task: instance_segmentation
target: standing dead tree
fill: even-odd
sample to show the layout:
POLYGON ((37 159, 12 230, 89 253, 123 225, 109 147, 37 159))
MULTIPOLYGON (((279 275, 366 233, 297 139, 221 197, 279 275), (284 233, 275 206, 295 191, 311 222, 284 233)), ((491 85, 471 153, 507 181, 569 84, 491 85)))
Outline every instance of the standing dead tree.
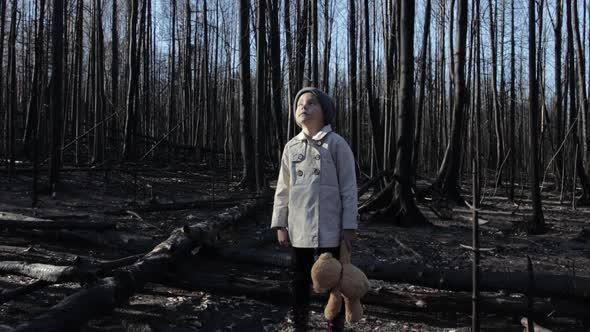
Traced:
POLYGON ((137 42, 136 38, 137 32, 138 8, 138 0, 131 0, 130 7, 131 10, 129 24, 129 30, 128 65, 129 75, 126 102, 125 133, 124 132, 125 141, 123 147, 123 159, 128 160, 134 160, 136 156, 135 145, 136 121, 136 96, 138 83, 139 69, 139 64, 137 52, 137 42))
MULTIPOLYGON (((457 23, 456 40, 454 58, 454 88, 453 117, 450 140, 446 150, 442 165, 435 182, 433 185, 435 191, 439 192, 442 198, 446 198, 460 205, 464 205, 464 201, 460 193, 459 180, 460 162, 462 143, 463 129, 462 129, 466 95, 465 80, 466 40, 467 30, 467 5, 457 7, 462 10, 457 16, 457 23)), ((465 0, 460 0, 461 4, 465 0)))
POLYGON ((252 99, 250 70, 249 14, 250 7, 249 0, 239 0, 239 36, 240 76, 241 90, 240 101, 241 105, 240 110, 240 124, 241 148, 243 164, 241 185, 247 187, 252 187, 256 184, 256 180, 254 166, 254 146, 248 143, 252 141, 251 117, 252 109, 251 101, 252 99))
MULTIPOLYGON (((9 175, 13 169, 14 171, 15 163, 15 145, 14 141, 15 123, 15 117, 17 105, 17 99, 16 50, 17 18, 18 0, 13 0, 11 12, 11 21, 8 40, 8 49, 7 92, 7 99, 8 104, 6 108, 4 125, 5 141, 5 150, 8 161, 7 166, 9 175)), ((4 93, 3 90, 0 94, 4 93)))
MULTIPOLYGON (((284 146, 285 138, 283 132, 282 87, 282 82, 280 44, 279 19, 278 21, 279 11, 279 6, 277 1, 269 1, 268 5, 268 9, 270 24, 269 38, 270 60, 272 99, 272 103, 273 107, 272 116, 275 123, 275 137, 277 142, 280 147, 284 146)), ((281 148, 277 149, 279 153, 278 158, 280 158, 281 148)))
POLYGON ((425 17, 424 30, 421 48, 420 59, 420 73, 418 101, 418 105, 416 109, 417 117, 416 123, 415 146, 412 161, 412 167, 415 173, 417 170, 418 160, 420 152, 421 139, 422 133, 422 122, 424 110, 426 78, 426 59, 428 47, 431 12, 431 0, 427 0, 425 8, 425 17))
POLYGON ((50 110, 52 118, 52 137, 51 152, 50 175, 50 185, 54 191, 59 179, 61 165, 61 157, 63 114, 63 61, 64 57, 63 50, 63 20, 64 16, 63 14, 64 0, 53 0, 52 31, 52 72, 50 84, 50 110))
POLYGON ((498 95, 497 84, 497 69, 498 65, 497 56, 497 37, 496 39, 497 30, 496 25, 497 21, 494 17, 494 7, 491 0, 488 0, 488 6, 490 29, 491 57, 491 69, 492 73, 491 78, 492 102, 492 107, 494 119, 494 126, 496 138, 496 151, 495 155, 496 167, 496 171, 499 173, 496 178, 496 185, 501 182, 502 167, 503 159, 503 140, 501 126, 501 122, 499 106, 500 103, 498 95))
POLYGON ((393 199, 389 205, 379 213, 393 215, 396 222, 403 225, 418 225, 427 223, 426 219, 417 207, 415 200, 411 192, 413 172, 412 167, 412 161, 414 142, 414 129, 415 117, 413 76, 414 78, 414 56, 413 49, 415 4, 413 0, 402 0, 401 5, 400 44, 400 81, 398 98, 401 122, 399 136, 397 140, 397 151, 394 176, 395 182, 393 199))
MULTIPOLYGON (((584 103, 584 100, 580 101, 576 96, 576 79, 575 70, 576 66, 574 58, 574 31, 576 26, 575 21, 575 11, 573 7, 572 1, 566 1, 567 17, 567 55, 569 87, 570 101, 570 119, 571 132, 575 154, 575 176, 578 176, 583 190, 583 194, 579 203, 588 204, 590 201, 590 183, 583 162, 583 154, 578 133, 578 129, 580 121, 580 113, 578 110, 583 110, 583 107, 577 107, 577 103, 584 103)), ((580 73, 578 73, 578 89, 583 87, 583 83, 580 84, 580 73)), ((584 96, 583 91, 577 95, 584 96)), ((584 126, 581 126, 582 130, 585 130, 584 126)))
POLYGON ((358 161, 359 155, 359 142, 358 133, 359 131, 357 89, 357 58, 356 45, 357 41, 356 22, 356 0, 348 0, 348 48, 349 52, 348 61, 348 71, 349 79, 348 90, 350 97, 349 101, 350 115, 351 118, 349 131, 351 136, 350 143, 353 153, 358 161))
POLYGON ((40 0, 38 5, 39 7, 39 15, 37 25, 35 43, 35 56, 31 93, 27 107, 26 120, 24 138, 24 147, 26 152, 32 152, 33 148, 32 143, 34 131, 36 129, 39 115, 39 97, 42 93, 42 87, 40 84, 40 79, 43 56, 43 48, 45 19, 45 0, 40 0))
POLYGON ((535 36, 536 32, 535 23, 535 0, 529 0, 529 33, 528 37, 529 41, 529 137, 530 141, 529 158, 529 167, 530 175, 529 179, 531 188, 533 209, 531 218, 527 224, 528 231, 532 233, 538 233, 543 231, 544 227, 544 219, 541 202, 539 183, 539 171, 538 162, 539 158, 537 146, 538 146, 538 129, 539 123, 538 110, 538 84, 536 72, 536 63, 535 36))
POLYGON ((266 93, 266 35, 266 0, 259 0, 257 12, 256 55, 257 60, 256 71, 256 104, 255 127, 255 158, 254 162, 256 187, 259 192, 264 188, 264 177, 263 154, 264 146, 262 129, 264 112, 267 98, 266 93))

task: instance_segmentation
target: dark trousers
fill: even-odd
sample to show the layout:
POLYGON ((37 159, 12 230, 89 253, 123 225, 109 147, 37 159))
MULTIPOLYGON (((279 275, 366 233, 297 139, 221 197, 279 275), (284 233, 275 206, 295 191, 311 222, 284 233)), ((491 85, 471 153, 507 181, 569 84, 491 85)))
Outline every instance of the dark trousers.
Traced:
POLYGON ((315 255, 320 256, 322 253, 329 252, 337 259, 339 259, 339 247, 329 248, 300 248, 292 247, 292 266, 293 272, 292 289, 294 300, 294 309, 302 309, 308 307, 310 300, 310 294, 312 281, 311 276, 311 270, 315 260, 315 255))

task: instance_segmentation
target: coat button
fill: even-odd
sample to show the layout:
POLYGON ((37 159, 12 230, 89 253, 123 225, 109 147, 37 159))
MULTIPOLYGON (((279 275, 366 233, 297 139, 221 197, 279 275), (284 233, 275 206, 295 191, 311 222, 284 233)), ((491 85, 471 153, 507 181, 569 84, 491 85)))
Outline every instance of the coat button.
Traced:
POLYGON ((322 142, 318 140, 317 142, 316 140, 316 144, 319 146, 322 145, 322 142))
POLYGON ((303 176, 303 171, 302 170, 298 170, 297 174, 299 175, 297 176, 303 176))
POLYGON ((304 160, 303 159, 303 155, 301 154, 300 153, 297 157, 298 161, 304 160))
POLYGON ((320 170, 316 168, 315 168, 313 172, 315 175, 319 175, 320 174, 320 170))
POLYGON ((316 160, 320 160, 320 158, 321 158, 319 154, 315 156, 314 159, 316 160))

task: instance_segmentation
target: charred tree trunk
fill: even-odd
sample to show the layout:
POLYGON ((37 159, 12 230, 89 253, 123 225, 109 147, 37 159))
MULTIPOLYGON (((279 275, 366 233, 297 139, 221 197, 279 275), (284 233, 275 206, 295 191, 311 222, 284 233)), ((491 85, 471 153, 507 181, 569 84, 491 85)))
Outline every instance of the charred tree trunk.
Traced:
POLYGON ((63 14, 64 0, 53 0, 52 31, 52 74, 50 84, 50 108, 52 119, 52 139, 51 152, 50 175, 50 185, 54 191, 59 180, 61 161, 62 132, 63 118, 63 48, 63 20, 64 16, 63 14))
MULTIPOLYGON (((590 136, 588 133, 588 103, 586 90, 584 54, 584 46, 582 45, 579 28, 577 9, 577 0, 572 0, 572 19, 571 21, 575 45, 577 77, 578 105, 578 114, 581 114, 581 118, 582 142, 580 147, 583 156, 585 173, 587 179, 589 176, 588 170, 590 167, 590 136)), ((590 204, 590 192, 585 191, 583 199, 580 203, 590 204)))
POLYGON ((511 78, 510 89, 510 101, 509 108, 510 118, 509 122, 510 126, 510 156, 509 154, 510 162, 510 187, 508 193, 508 198, 510 201, 514 201, 515 180, 516 166, 516 145, 515 109, 516 103, 516 73, 515 64, 516 60, 515 55, 515 38, 514 34, 515 30, 514 21, 514 2, 517 0, 512 0, 511 5, 511 48, 510 71, 511 78))
MULTIPOLYGON (((192 85, 192 71, 191 67, 192 63, 192 48, 191 41, 192 27, 191 20, 192 12, 190 2, 190 0, 185 0, 185 37, 183 69, 183 85, 182 89, 184 102, 183 103, 183 111, 185 120, 193 112, 191 104, 192 96, 191 97, 192 85)), ((186 134, 182 136, 185 138, 186 134)))
POLYGON ((17 105, 17 86, 16 63, 16 54, 17 14, 18 2, 17 0, 13 0, 11 12, 11 21, 8 42, 8 49, 7 94, 8 104, 6 110, 6 116, 4 124, 5 142, 5 150, 8 161, 7 166, 9 175, 14 170, 15 164, 14 138, 15 124, 15 117, 17 105))
POLYGON ((446 198, 460 205, 464 205, 464 201, 460 193, 459 178, 459 173, 463 131, 462 129, 466 90, 465 85, 466 34, 467 30, 467 13, 468 9, 465 0, 459 0, 457 19, 457 25, 455 51, 454 58, 454 88, 453 117, 451 138, 447 147, 445 155, 441 169, 434 184, 435 190, 439 192, 442 198, 446 198))
POLYGON ((529 158, 530 183, 531 189, 533 209, 531 219, 527 223, 527 231, 534 233, 538 233, 544 231, 544 218, 542 209, 539 185, 539 168, 538 163, 539 159, 538 152, 538 128, 539 124, 538 111, 538 84, 536 71, 535 28, 535 0, 529 0, 529 59, 529 137, 530 141, 529 158))
MULTIPOLYGON (((365 84, 367 92, 367 104, 370 117, 372 134, 376 160, 377 170, 383 170, 387 167, 384 164, 385 157, 383 129, 380 121, 379 110, 374 100, 372 71, 371 48, 370 43, 369 22, 370 17, 369 10, 368 0, 364 0, 364 20, 365 64, 365 84)), ((413 75, 413 67, 411 75, 413 75)))
POLYGON ((581 102, 576 99, 576 84, 574 52, 574 15, 571 1, 566 1, 567 17, 567 52, 568 72, 570 100, 570 122, 568 126, 571 126, 572 138, 574 147, 574 151, 576 151, 575 162, 576 175, 578 176, 584 193, 580 199, 580 203, 586 203, 590 201, 590 181, 588 178, 583 162, 582 146, 581 146, 578 134, 578 130, 580 118, 576 102, 581 102))
POLYGON ((296 92, 295 81, 296 72, 295 67, 296 67, 295 60, 293 56, 293 38, 291 30, 291 23, 290 18, 291 14, 291 1, 287 0, 284 0, 284 18, 286 51, 286 55, 288 66, 288 93, 287 97, 288 101, 287 106, 288 116, 287 131, 285 139, 287 140, 294 136, 296 128, 295 119, 293 115, 294 110, 291 109, 291 102, 296 92))
POLYGON ((72 93, 71 109, 73 130, 75 138, 74 149, 75 161, 76 165, 80 163, 80 152, 81 140, 80 133, 82 129, 82 124, 81 119, 82 115, 82 111, 85 107, 82 97, 83 87, 82 89, 83 43, 83 23, 84 21, 83 0, 78 0, 76 7, 75 38, 74 56, 73 69, 74 81, 72 85, 73 92, 72 93))
POLYGON ((306 56, 307 37, 308 33, 309 7, 309 1, 303 1, 303 8, 301 12, 297 11, 297 31, 296 52, 295 59, 296 63, 296 67, 295 84, 293 94, 303 87, 306 56))
POLYGON ((94 12, 93 22, 94 20, 93 35, 94 44, 92 49, 94 53, 93 57, 95 62, 93 66, 94 70, 93 95, 94 93, 94 129, 93 154, 92 163, 100 163, 104 160, 105 142, 104 109, 104 64, 102 22, 102 11, 101 0, 95 0, 93 8, 94 12))
MULTIPOLYGON (((256 187, 260 192, 265 185, 263 172, 264 168, 263 164, 264 144, 262 136, 262 130, 263 118, 266 101, 266 46, 266 22, 265 18, 266 12, 266 0, 258 0, 257 18, 256 49, 256 57, 257 61, 256 70, 256 93, 255 122, 255 162, 254 160, 256 187)), ((317 48, 316 55, 317 57, 317 48)))
POLYGON ((131 10, 129 23, 128 58, 129 77, 128 84, 126 106, 125 131, 125 141, 123 147, 123 160, 135 160, 136 156, 135 138, 136 124, 136 101, 137 85, 139 73, 139 66, 137 54, 137 42, 136 38, 137 32, 138 8, 138 0, 131 0, 130 7, 131 10))
MULTIPOLYGON (((555 114, 553 118, 554 122, 553 141, 559 151, 556 151, 555 164, 554 168, 559 179, 564 176, 564 171, 562 168, 563 158, 563 154, 559 147, 561 142, 564 138, 563 137, 562 110, 563 95, 562 88, 562 73, 561 69, 562 57, 562 28, 563 6, 563 0, 557 0, 555 13, 556 21, 554 29, 555 39, 555 96, 555 101, 554 108, 555 114)), ((556 188, 560 187, 556 184, 556 188)))
POLYGON ((400 43, 400 81, 398 98, 400 114, 400 132, 397 141, 397 152, 394 176, 395 182, 393 199, 387 208, 380 210, 380 214, 393 214, 396 223, 408 226, 426 224, 427 221, 418 208, 411 192, 413 172, 412 167, 412 152, 414 144, 414 90, 413 80, 414 74, 414 62, 413 51, 415 4, 413 0, 402 0, 401 6, 400 43))
POLYGON ((422 130, 422 121, 424 109, 426 78, 426 55, 427 57, 431 12, 431 0, 427 0, 425 10, 425 18, 424 29, 420 59, 420 70, 419 93, 418 106, 416 110, 417 113, 415 141, 412 162, 412 168, 414 173, 417 173, 417 168, 420 149, 422 130))
MULTIPOLYGON (((117 5, 119 0, 112 0, 112 7, 111 38, 112 42, 111 49, 112 54, 111 55, 112 59, 111 68, 111 113, 119 113, 119 45, 118 22, 118 7, 117 5)), ((110 127, 113 132, 115 132, 115 126, 116 122, 113 118, 109 127, 110 127)), ((114 137, 114 135, 110 135, 114 137)))
POLYGON ((311 23, 310 21, 311 29, 311 44, 310 46, 312 53, 311 63, 312 71, 310 86, 319 87, 319 79, 318 52, 318 10, 317 12, 318 3, 317 5, 318 0, 307 0, 310 2, 311 12, 311 23))
MULTIPOLYGON (((37 32, 35 43, 35 58, 32 82, 32 89, 28 104, 27 111, 24 138, 24 150, 28 153, 33 151, 33 135, 37 125, 39 114, 39 98, 42 94, 42 87, 40 83, 41 68, 43 59, 43 45, 45 21, 45 0, 40 0, 38 5, 39 7, 39 15, 37 23, 37 32)), ((0 58, 4 54, 0 51, 0 58)), ((0 38, 4 38, 1 35, 0 38)))
POLYGON ((501 170, 503 159, 503 144, 501 124, 497 86, 497 54, 496 21, 494 18, 492 0, 488 0, 488 5, 490 29, 491 55, 491 66, 492 72, 491 79, 492 101, 492 106, 494 118, 494 126, 496 138, 496 152, 495 156, 496 166, 496 172, 498 172, 496 184, 497 185, 501 183, 502 172, 501 170))
POLYGON ((171 13, 170 30, 171 30, 170 53, 170 59, 169 57, 170 65, 169 88, 168 111, 167 133, 170 141, 174 143, 177 142, 175 133, 173 135, 173 129, 177 120, 176 103, 176 27, 177 5, 177 0, 172 0, 170 3, 172 15, 171 13))
POLYGON ((323 78, 323 85, 322 90, 329 94, 330 84, 329 86, 330 78, 330 60, 331 48, 332 32, 333 20, 330 16, 329 8, 330 2, 329 0, 324 0, 324 22, 325 26, 324 31, 324 45, 323 78))
POLYGON ((356 0, 348 0, 348 45, 349 51, 348 62, 349 60, 348 69, 349 81, 348 85, 350 98, 349 102, 351 122, 350 120, 351 149, 357 160, 360 158, 359 153, 359 124, 357 92, 357 56, 356 47, 357 43, 356 20, 356 0))
MULTIPOLYGON (((4 51, 4 40, 6 15, 7 5, 7 0, 0 0, 0 62, 2 62, 4 51)), ((5 66, 0 65, 0 109, 6 110, 6 107, 4 105, 4 88, 3 67, 5 66)))
MULTIPOLYGON (((280 147, 284 146, 285 138, 283 132, 282 101, 282 88, 280 43, 279 24, 278 16, 279 14, 279 7, 277 1, 269 1, 269 7, 268 9, 270 21, 269 42, 270 53, 271 75, 272 96, 273 110, 272 114, 275 124, 275 134, 277 142, 280 147)), ((278 152, 278 158, 280 158, 281 151, 279 147, 278 152)))
POLYGON ((239 50, 240 54, 240 73, 241 91, 240 124, 241 148, 243 164, 241 186, 253 188, 256 184, 256 178, 254 166, 254 146, 249 142, 252 142, 251 116, 252 110, 251 99, 252 101, 252 93, 250 71, 249 12, 250 9, 249 0, 240 0, 239 3, 240 30, 239 34, 240 46, 239 50))

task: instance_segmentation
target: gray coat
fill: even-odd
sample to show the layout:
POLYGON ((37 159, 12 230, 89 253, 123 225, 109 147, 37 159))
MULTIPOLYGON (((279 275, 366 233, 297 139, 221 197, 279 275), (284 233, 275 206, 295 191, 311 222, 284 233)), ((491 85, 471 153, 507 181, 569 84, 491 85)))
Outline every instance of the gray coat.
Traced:
POLYGON ((271 228, 287 227, 291 243, 295 247, 313 248, 322 247, 339 247, 342 229, 356 229, 358 212, 357 199, 357 188, 354 156, 347 142, 332 130, 330 125, 326 125, 309 141, 302 132, 287 143, 283 152, 275 196, 271 228))

